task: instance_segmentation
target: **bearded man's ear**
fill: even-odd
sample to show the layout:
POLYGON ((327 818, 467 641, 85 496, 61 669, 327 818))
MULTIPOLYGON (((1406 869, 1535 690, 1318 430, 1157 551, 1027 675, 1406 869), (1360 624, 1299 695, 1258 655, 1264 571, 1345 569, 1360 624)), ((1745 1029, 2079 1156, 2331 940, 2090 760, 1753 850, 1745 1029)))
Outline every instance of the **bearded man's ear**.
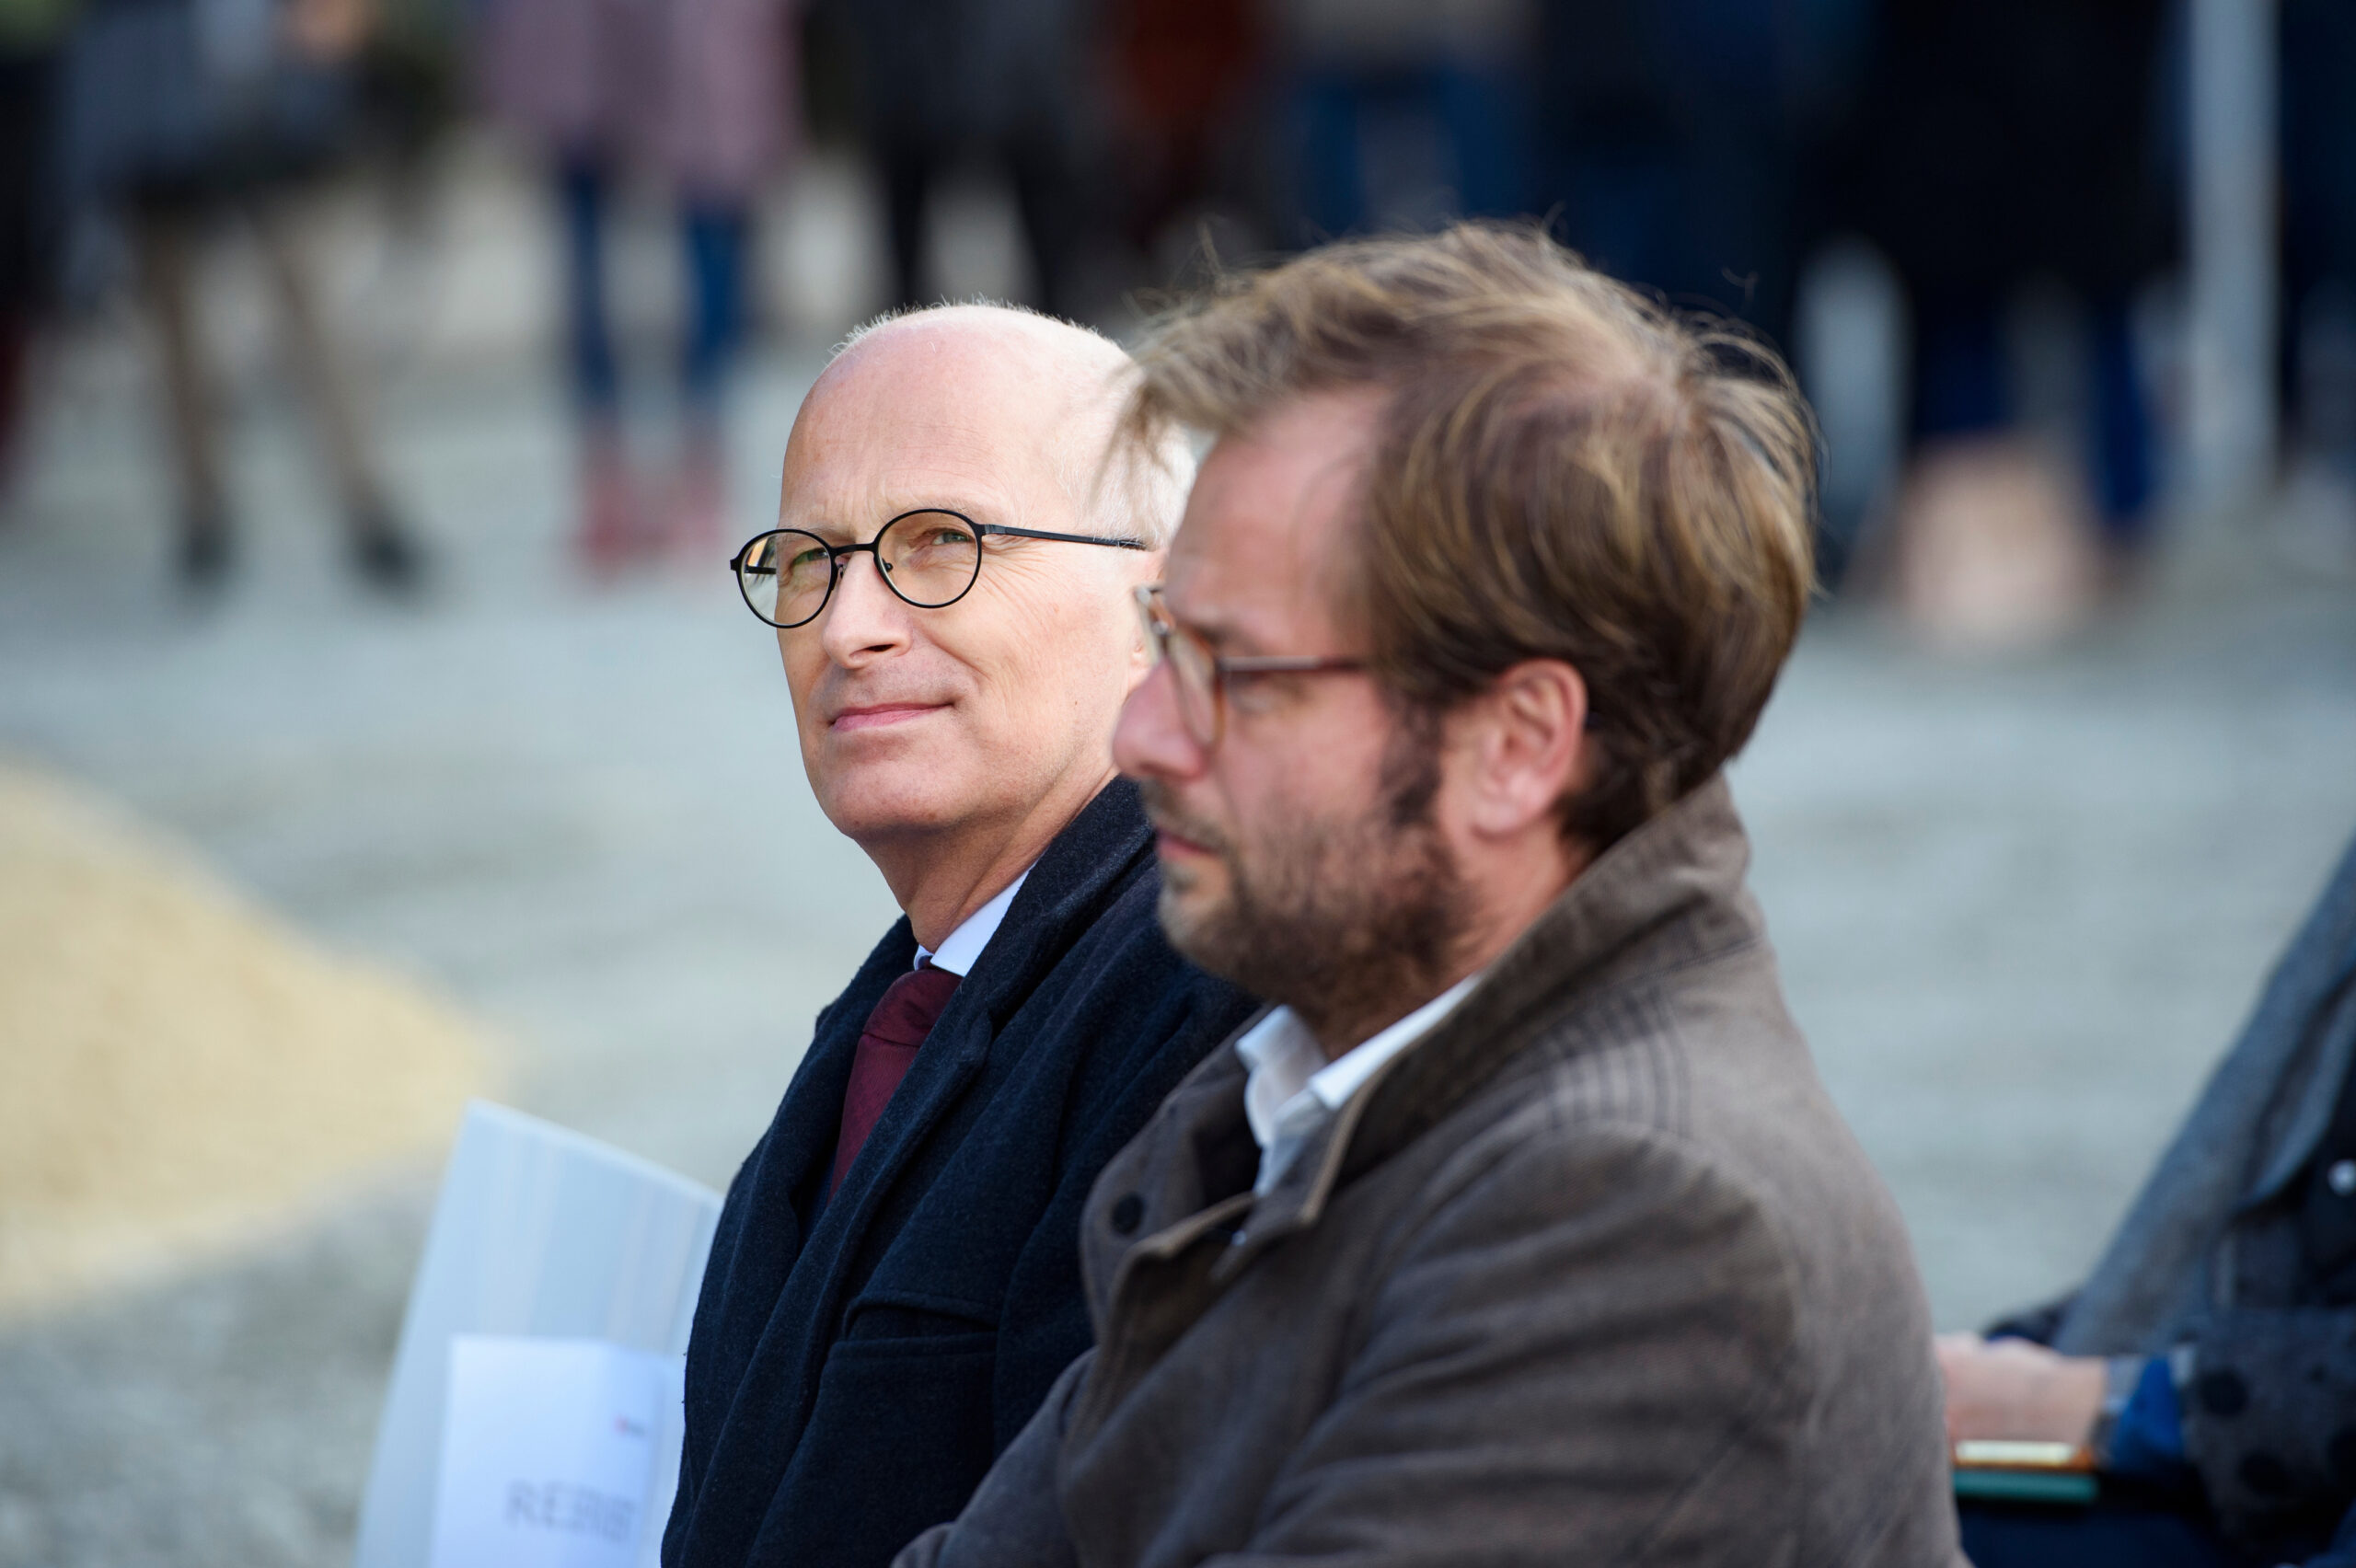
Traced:
POLYGON ((1541 824, 1552 832, 1560 801, 1579 786, 1591 766, 1585 729, 1588 708, 1586 682, 1575 667, 1561 660, 1532 659, 1510 667, 1456 718, 1465 796, 1461 809, 1465 824, 1475 835, 1493 839, 1514 838, 1541 824))

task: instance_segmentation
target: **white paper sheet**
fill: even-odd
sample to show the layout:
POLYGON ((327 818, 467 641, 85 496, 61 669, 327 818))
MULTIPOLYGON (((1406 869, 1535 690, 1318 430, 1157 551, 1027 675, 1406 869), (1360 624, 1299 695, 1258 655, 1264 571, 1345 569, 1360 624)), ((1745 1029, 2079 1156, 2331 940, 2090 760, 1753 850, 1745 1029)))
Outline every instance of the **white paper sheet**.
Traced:
MULTIPOLYGON (((597 1341, 666 1360, 682 1357, 721 1202, 716 1193, 644 1160, 514 1111, 478 1101, 470 1105, 447 1171, 402 1329, 360 1522, 355 1568, 431 1568, 454 1342, 467 1334, 597 1341)), ((653 1462, 663 1477, 646 1502, 641 1563, 653 1564, 677 1466, 676 1447, 653 1462)))
POLYGON ((597 1340, 459 1334, 452 1342, 430 1568, 631 1568, 654 1560, 675 1482, 684 1359, 636 1351, 597 1340))

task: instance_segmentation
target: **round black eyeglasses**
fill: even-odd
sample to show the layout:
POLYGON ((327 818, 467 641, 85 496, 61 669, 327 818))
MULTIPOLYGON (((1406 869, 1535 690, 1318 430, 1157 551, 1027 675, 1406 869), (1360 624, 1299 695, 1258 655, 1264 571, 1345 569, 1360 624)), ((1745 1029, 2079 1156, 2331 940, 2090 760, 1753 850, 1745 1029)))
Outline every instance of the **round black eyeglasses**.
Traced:
POLYGON ((823 611, 844 571, 846 558, 861 552, 872 555, 885 585, 902 601, 919 608, 943 608, 964 597, 978 579, 984 557, 983 536, 993 536, 1138 549, 1152 548, 1139 539, 1077 535, 978 523, 946 509, 918 509, 891 517, 867 544, 832 545, 813 533, 793 529, 771 530, 750 539, 729 562, 748 608, 766 624, 785 630, 809 623, 823 611))

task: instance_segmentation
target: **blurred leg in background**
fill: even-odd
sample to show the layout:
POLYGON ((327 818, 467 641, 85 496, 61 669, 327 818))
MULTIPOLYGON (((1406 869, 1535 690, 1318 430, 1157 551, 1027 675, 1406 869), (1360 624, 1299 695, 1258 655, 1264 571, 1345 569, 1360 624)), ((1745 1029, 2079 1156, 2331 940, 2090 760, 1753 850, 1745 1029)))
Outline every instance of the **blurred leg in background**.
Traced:
MULTIPOLYGON (((179 509, 179 573, 185 584, 203 591, 224 582, 234 562, 234 530, 220 448, 224 409, 218 382, 203 343, 196 300, 196 261, 211 215, 225 215, 187 193, 148 193, 133 199, 129 211, 143 293, 153 325, 179 509)), ((299 382, 318 447, 348 531, 348 548, 353 567, 370 585, 398 594, 420 587, 424 568, 423 553, 398 516, 358 406, 356 389, 322 313, 298 234, 280 208, 264 200, 246 210, 274 296, 286 356, 299 382)))
POLYGON ((1338 71, 1304 69, 1296 75, 1291 92, 1293 130, 1298 144, 1300 230, 1293 238, 1311 245, 1349 234, 1363 224, 1369 207, 1362 174, 1358 128, 1364 97, 1356 82, 1338 71))
POLYGON ((726 525, 724 415, 727 378, 745 337, 745 276, 751 217, 741 205, 690 202, 678 218, 687 309, 679 363, 681 402, 677 464, 658 512, 651 514, 632 478, 624 430, 622 378, 610 313, 607 251, 614 177, 600 159, 578 155, 562 162, 558 180, 566 265, 566 339, 571 398, 580 432, 580 486, 583 511, 577 542, 586 563, 600 575, 620 571, 634 557, 665 547, 692 550, 716 544, 726 525))
POLYGON ((661 0, 663 84, 641 129, 641 156, 662 180, 675 204, 684 246, 688 318, 682 327, 680 433, 662 525, 664 548, 700 565, 713 544, 732 532, 723 434, 728 387, 748 334, 754 206, 762 187, 791 160, 800 139, 800 17, 789 0, 661 0))
POLYGON ((681 219, 693 304, 681 369, 686 415, 680 460, 668 509, 669 543, 691 555, 720 544, 725 528, 727 505, 722 416, 726 381, 745 337, 745 263, 751 220, 744 208, 731 205, 691 205, 681 219))
POLYGON ((133 201, 129 213, 144 303, 154 328, 164 400, 164 414, 179 496, 178 571, 185 585, 209 591, 225 580, 231 562, 233 535, 215 434, 221 410, 194 316, 191 272, 199 215, 186 201, 150 196, 133 201))
POLYGON ((362 415, 358 387, 322 309, 301 234, 280 205, 264 199, 251 208, 251 223, 276 298, 288 356, 305 394, 316 435, 340 500, 352 562, 365 582, 388 592, 407 592, 421 586, 424 565, 422 552, 395 512, 368 423, 362 415))
POLYGON ((1510 218, 1527 213, 1532 197, 1527 97, 1519 67, 1485 52, 1441 60, 1435 68, 1429 89, 1450 149, 1450 167, 1459 211, 1465 217, 1510 218))
POLYGON ((650 76, 644 47, 631 47, 630 9, 620 0, 491 0, 479 14, 483 75, 493 110, 547 157, 560 236, 562 362, 575 433, 575 548, 589 570, 602 575, 619 570, 640 548, 644 529, 624 440, 619 371, 608 313, 606 248, 621 121, 632 100, 612 56, 635 57, 641 96, 650 76))
POLYGON ((798 118, 795 17, 785 0, 490 0, 480 37, 493 106, 550 160, 562 233, 568 392, 577 428, 579 504, 575 546, 592 572, 605 576, 664 549, 699 554, 730 529, 723 433, 728 375, 746 337, 746 279, 755 196, 793 144, 798 118), (652 175, 678 225, 685 318, 678 327, 678 428, 668 481, 649 495, 634 481, 626 431, 625 355, 615 339, 608 255, 617 208, 629 177, 652 175))
POLYGON ((0 30, 0 500, 5 498, 24 407, 24 385, 34 330, 51 280, 53 205, 50 185, 58 29, 28 25, 16 34, 0 30))
POLYGON ((1006 132, 1000 151, 1014 193, 1017 212, 1033 260, 1036 306, 1053 316, 1070 317, 1080 308, 1074 294, 1074 272, 1087 219, 1071 128, 1056 105, 1045 103, 1022 115, 1006 132))
POLYGON ((1982 437, 2002 430, 2008 421, 2004 356, 1998 301, 1991 290, 1961 286, 1944 290, 1918 289, 1915 303, 1915 344, 1912 430, 1918 444, 1982 437))
POLYGON ((927 267, 930 242, 929 199, 944 155, 926 128, 887 110, 885 116, 871 122, 871 140, 879 167, 887 222, 887 236, 893 270, 892 296, 895 307, 912 307, 931 298, 931 284, 927 267))
POLYGON ((616 571, 639 549, 642 526, 622 428, 619 374, 607 306, 606 230, 610 177, 602 160, 583 153, 560 160, 556 182, 563 232, 566 362, 570 396, 578 431, 577 482, 581 513, 575 542, 586 564, 599 574, 616 571))
POLYGON ((2113 290, 2090 302, 2091 466, 2096 498, 2109 553, 2117 559, 2141 557, 2148 544, 2155 487, 2154 431, 2142 363, 2134 331, 2131 303, 2123 291, 2113 290))

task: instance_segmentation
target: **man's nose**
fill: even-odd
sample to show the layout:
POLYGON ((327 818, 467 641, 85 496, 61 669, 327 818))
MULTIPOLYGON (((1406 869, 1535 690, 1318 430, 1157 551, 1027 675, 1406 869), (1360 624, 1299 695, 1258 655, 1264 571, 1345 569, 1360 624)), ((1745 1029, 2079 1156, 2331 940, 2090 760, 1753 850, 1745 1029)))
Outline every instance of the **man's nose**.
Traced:
POLYGON ((821 644, 831 662, 852 667, 907 646, 911 637, 909 619, 915 612, 884 582, 881 567, 872 552, 860 551, 842 558, 831 594, 818 623, 821 644))
POLYGON ((1184 727, 1176 698, 1173 672, 1167 662, 1156 664, 1128 696, 1119 717, 1112 744, 1116 767, 1131 778, 1194 778, 1205 770, 1208 755, 1184 727))

